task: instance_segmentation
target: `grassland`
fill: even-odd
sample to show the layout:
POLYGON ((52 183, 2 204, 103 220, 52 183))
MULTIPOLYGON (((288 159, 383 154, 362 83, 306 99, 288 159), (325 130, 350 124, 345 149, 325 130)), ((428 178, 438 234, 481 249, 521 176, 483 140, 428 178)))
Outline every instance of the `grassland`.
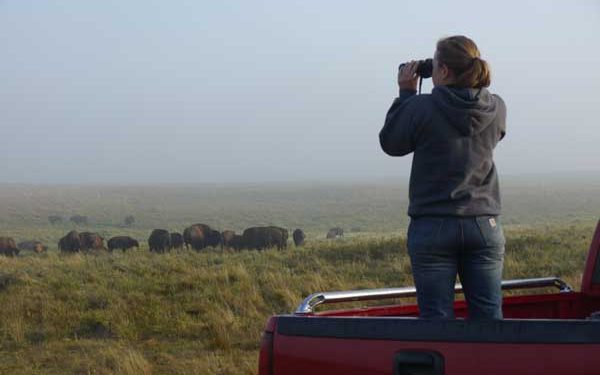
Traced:
MULTIPOLYGON (((0 235, 10 235, 19 240, 38 238, 52 245, 47 254, 23 254, 16 258, 0 258, 0 374, 255 374, 261 330, 269 314, 292 311, 305 296, 316 291, 400 286, 413 284, 403 235, 406 224, 406 191, 402 186, 366 185, 349 187, 329 185, 324 186, 144 187, 36 187, 12 185, 0 188, 0 235), (56 214, 67 216, 78 213, 91 217, 91 224, 77 229, 94 229, 108 236, 127 233, 144 240, 153 226, 176 230, 192 222, 207 222, 219 228, 240 230, 249 225, 272 224, 306 229, 309 243, 301 249, 229 252, 214 248, 201 253, 178 251, 162 255, 149 253, 145 247, 127 253, 62 255, 56 251, 55 242, 71 225, 48 225, 46 216, 56 214), (326 228, 336 225, 362 228, 339 241, 323 240, 326 228), (134 228, 123 228, 118 224, 130 213, 138 219, 134 228)), ((505 231, 508 239, 504 279, 558 275, 578 288, 583 265, 600 206, 599 186, 592 181, 578 190, 571 185, 516 184, 505 189, 505 231)))

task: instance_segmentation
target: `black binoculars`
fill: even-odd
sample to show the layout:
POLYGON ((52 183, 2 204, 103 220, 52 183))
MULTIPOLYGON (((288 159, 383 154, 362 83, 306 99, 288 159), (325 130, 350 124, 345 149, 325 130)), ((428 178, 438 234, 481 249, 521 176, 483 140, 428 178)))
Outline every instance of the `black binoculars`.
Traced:
MULTIPOLYGON (((429 78, 432 76, 433 66, 433 62, 431 58, 427 58, 429 59, 421 60, 416 70, 416 74, 422 78, 429 78)), ((402 63, 404 64, 400 64, 399 69, 400 69, 406 64, 402 63)))

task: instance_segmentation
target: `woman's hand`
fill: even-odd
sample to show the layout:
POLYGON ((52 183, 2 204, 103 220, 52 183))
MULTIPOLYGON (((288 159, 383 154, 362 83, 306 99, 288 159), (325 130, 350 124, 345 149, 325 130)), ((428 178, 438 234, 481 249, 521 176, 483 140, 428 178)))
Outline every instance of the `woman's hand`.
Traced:
POLYGON ((398 76, 398 83, 400 90, 412 90, 416 91, 417 89, 418 75, 415 73, 420 63, 420 61, 411 60, 410 62, 406 63, 399 69, 398 76))

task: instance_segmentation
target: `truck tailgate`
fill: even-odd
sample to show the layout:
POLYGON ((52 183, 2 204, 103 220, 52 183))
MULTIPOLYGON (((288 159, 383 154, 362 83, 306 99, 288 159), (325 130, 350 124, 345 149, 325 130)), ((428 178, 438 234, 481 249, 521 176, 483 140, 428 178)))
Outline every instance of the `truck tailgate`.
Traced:
POLYGON ((600 370, 600 322, 580 320, 512 320, 485 322, 474 322, 459 320, 439 322, 405 318, 304 318, 283 316, 278 319, 277 330, 274 339, 273 374, 343 374, 347 375, 360 374, 558 374, 598 374, 600 370))

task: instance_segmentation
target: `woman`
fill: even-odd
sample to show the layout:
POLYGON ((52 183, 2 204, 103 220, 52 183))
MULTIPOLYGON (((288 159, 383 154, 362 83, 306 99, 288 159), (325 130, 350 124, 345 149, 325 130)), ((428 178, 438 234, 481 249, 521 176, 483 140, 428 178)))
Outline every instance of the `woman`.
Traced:
POLYGON ((411 219, 408 231, 408 249, 411 261, 421 318, 453 319, 454 285, 458 274, 464 290, 470 319, 502 319, 502 306, 501 281, 505 241, 498 216, 501 210, 498 178, 493 159, 493 149, 505 134, 506 107, 500 96, 489 93, 490 71, 488 64, 482 59, 475 43, 465 36, 452 36, 438 41, 433 61, 433 89, 431 94, 416 95, 418 60, 405 64, 398 73, 399 95, 387 113, 385 124, 379 135, 382 149, 391 156, 402 156, 414 152, 410 181, 408 213, 411 219))

